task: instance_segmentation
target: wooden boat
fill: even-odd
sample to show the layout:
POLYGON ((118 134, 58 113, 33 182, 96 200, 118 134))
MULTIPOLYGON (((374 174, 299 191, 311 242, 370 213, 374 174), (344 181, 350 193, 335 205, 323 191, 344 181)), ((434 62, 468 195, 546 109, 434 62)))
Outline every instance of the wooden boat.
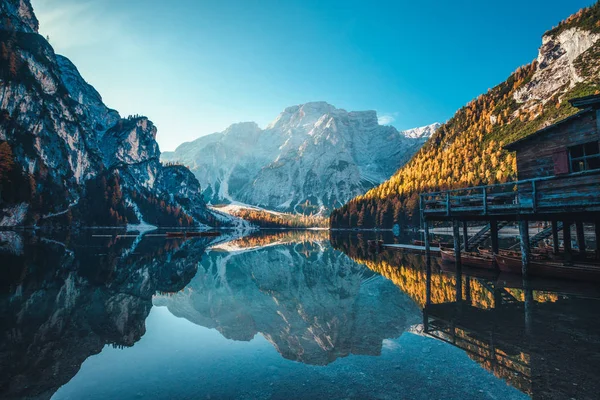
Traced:
MULTIPOLYGON (((564 253, 560 253, 554 254, 552 247, 548 248, 545 247, 543 248, 536 247, 531 249, 531 255, 533 259, 538 260, 556 260, 556 261, 564 259, 564 253)), ((499 249, 499 254, 502 255, 521 259, 521 252, 517 250, 499 249)), ((572 252, 575 259, 582 259, 583 262, 587 259, 595 259, 595 250, 587 251, 587 254, 584 256, 580 255, 577 251, 572 252)), ((478 252, 485 255, 493 256, 492 249, 479 247, 478 252)))
POLYGON ((166 235, 168 237, 178 237, 182 238, 195 237, 216 237, 221 235, 221 233, 217 231, 202 232, 192 231, 178 231, 176 232, 167 232, 166 235))
MULTIPOLYGON (((494 261, 493 257, 477 253, 471 252, 466 252, 462 251, 461 254, 461 265, 475 268, 490 269, 495 269, 494 261)), ((442 260, 443 262, 450 263, 456 263, 456 259, 454 249, 442 248, 440 249, 442 260)))
MULTIPOLYGON (((579 262, 569 263, 533 257, 529 262, 528 273, 532 276, 549 277, 563 279, 580 280, 600 282, 600 264, 588 262, 579 262)), ((495 254, 494 258, 501 271, 516 274, 522 274, 522 262, 521 258, 502 254, 495 254)))

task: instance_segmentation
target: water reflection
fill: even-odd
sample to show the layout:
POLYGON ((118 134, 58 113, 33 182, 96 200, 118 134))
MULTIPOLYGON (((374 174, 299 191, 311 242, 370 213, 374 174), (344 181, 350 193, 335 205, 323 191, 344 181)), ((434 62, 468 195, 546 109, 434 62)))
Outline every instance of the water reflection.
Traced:
POLYGON ((362 238, 332 235, 332 245, 347 253, 356 261, 362 263, 391 280, 423 308, 423 329, 426 334, 464 350, 470 357, 494 374, 533 398, 554 399, 577 398, 596 398, 600 390, 597 374, 600 369, 600 322, 596 316, 600 305, 600 288, 595 285, 538 279, 525 282, 519 277, 465 268, 458 270, 447 267, 434 258, 428 261, 425 256, 392 251, 373 253, 362 238))
POLYGON ((2 398, 48 398, 77 373, 82 362, 91 355, 99 353, 106 345, 125 347, 134 345, 145 333, 144 321, 152 307, 152 296, 158 291, 176 291, 182 289, 196 273, 197 265, 208 243, 201 241, 154 240, 150 237, 140 240, 134 237, 112 237, 90 239, 90 235, 71 235, 67 233, 49 238, 4 231, 0 236, 0 256, 2 260, 3 276, 0 297, 0 336, 0 393, 2 398))
POLYGON ((388 280, 354 262, 344 254, 331 248, 326 235, 313 233, 306 237, 296 237, 288 243, 287 237, 277 235, 255 239, 265 247, 256 247, 252 240, 245 239, 213 250, 201 262, 198 272, 184 291, 174 294, 155 297, 154 304, 167 307, 173 314, 205 327, 214 328, 230 339, 248 341, 260 332, 286 359, 323 366, 349 354, 380 355, 384 339, 397 337, 421 320, 419 308, 406 294, 400 291, 388 280), (273 243, 277 243, 277 247, 269 247, 273 243))
POLYGON ((557 285, 553 282, 534 281, 524 288, 522 281, 468 271, 444 270, 437 260, 395 251, 371 252, 365 238, 352 234, 339 235, 313 231, 264 232, 243 238, 195 239, 186 241, 155 236, 96 231, 82 234, 66 233, 45 237, 0 231, 0 254, 4 273, 0 289, 0 377, 0 398, 113 398, 132 399, 151 394, 155 398, 400 398, 523 398, 527 395, 543 398, 590 398, 599 389, 593 378, 598 369, 598 323, 594 317, 599 297, 595 287, 557 285), (532 297, 527 310, 523 301, 530 292, 532 297))

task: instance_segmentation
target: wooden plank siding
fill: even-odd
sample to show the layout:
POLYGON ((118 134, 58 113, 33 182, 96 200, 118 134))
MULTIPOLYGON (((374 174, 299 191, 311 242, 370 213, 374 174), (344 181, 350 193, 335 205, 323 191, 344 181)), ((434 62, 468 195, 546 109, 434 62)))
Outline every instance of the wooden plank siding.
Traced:
POLYGON ((571 146, 587 143, 595 140, 600 142, 600 135, 598 129, 598 119, 597 115, 599 111, 592 110, 582 114, 579 117, 553 127, 542 135, 538 135, 519 144, 516 150, 518 177, 519 180, 524 180, 555 175, 555 161, 557 153, 564 152, 571 146))
POLYGON ((554 219, 574 216, 600 222, 600 171, 597 156, 593 156, 597 150, 592 150, 591 158, 583 146, 576 153, 568 151, 571 147, 596 142, 600 145, 600 94, 582 98, 569 100, 574 107, 583 108, 578 113, 506 146, 506 150, 516 152, 518 181, 501 184, 457 189, 434 193, 423 193, 420 198, 421 215, 425 220, 446 219, 493 218, 498 217, 518 219, 534 219, 540 216, 554 219), (570 164, 575 153, 575 161, 584 165, 574 172, 570 164), (589 160, 593 160, 594 164, 589 164, 589 160))

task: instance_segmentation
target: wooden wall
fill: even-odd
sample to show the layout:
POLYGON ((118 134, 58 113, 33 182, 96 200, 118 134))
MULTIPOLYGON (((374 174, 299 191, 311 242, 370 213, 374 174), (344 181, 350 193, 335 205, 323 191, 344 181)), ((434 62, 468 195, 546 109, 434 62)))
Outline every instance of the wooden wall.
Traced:
POLYGON ((556 155, 568 147, 589 142, 595 139, 600 141, 600 134, 599 130, 600 122, 600 118, 597 117, 600 111, 591 111, 555 127, 547 131, 520 144, 516 152, 518 173, 518 179, 522 180, 555 175, 554 160, 561 158, 556 155))

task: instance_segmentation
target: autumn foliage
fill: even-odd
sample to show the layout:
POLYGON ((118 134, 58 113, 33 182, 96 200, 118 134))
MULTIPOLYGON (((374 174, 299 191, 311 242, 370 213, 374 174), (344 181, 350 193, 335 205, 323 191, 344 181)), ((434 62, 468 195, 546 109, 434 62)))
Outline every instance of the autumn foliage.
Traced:
MULTIPOLYGON (((537 61, 519 68, 504 82, 475 99, 462 108, 434 134, 422 149, 387 181, 363 195, 356 198, 332 213, 329 224, 336 228, 391 228, 395 223, 418 225, 419 193, 487 184, 502 183, 516 178, 516 160, 514 155, 504 150, 502 146, 577 112, 566 100, 571 98, 595 94, 600 90, 600 80, 598 76, 599 63, 588 59, 590 54, 600 54, 600 43, 573 61, 584 81, 558 92, 548 99, 519 104, 515 99, 515 94, 529 83, 537 69, 537 61)), ((582 26, 587 29, 591 25, 600 24, 600 3, 596 3, 562 23, 550 33, 554 34, 559 30, 574 26, 582 26)))

